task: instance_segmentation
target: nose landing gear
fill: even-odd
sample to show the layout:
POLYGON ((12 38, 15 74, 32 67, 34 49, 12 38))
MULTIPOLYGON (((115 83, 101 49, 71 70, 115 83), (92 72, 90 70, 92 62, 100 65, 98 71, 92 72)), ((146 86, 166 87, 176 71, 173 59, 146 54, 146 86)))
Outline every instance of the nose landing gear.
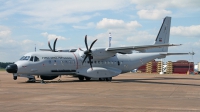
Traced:
POLYGON ((17 80, 17 74, 13 73, 13 79, 16 80, 17 80))

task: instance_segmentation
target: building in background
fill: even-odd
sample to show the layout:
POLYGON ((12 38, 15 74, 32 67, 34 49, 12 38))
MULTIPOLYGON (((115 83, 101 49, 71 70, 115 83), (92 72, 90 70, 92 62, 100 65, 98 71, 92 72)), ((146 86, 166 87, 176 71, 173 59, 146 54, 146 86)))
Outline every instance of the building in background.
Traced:
POLYGON ((163 62, 159 61, 158 61, 152 60, 154 61, 149 62, 146 64, 140 67, 139 67, 137 71, 143 73, 160 73, 161 69, 163 69, 163 72, 169 74, 175 73, 176 74, 183 74, 194 73, 194 62, 189 62, 186 60, 181 60, 174 62, 168 61, 165 65, 163 62), (162 63, 164 64, 161 64, 162 63), (161 67, 162 66, 164 67, 161 67))

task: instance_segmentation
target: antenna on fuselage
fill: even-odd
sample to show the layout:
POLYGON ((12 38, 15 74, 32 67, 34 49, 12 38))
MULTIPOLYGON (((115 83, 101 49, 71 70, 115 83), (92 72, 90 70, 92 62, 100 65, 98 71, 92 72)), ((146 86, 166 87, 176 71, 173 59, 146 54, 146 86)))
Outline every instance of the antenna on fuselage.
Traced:
POLYGON ((109 32, 109 47, 111 47, 111 41, 112 37, 111 36, 111 32, 109 32))
POLYGON ((36 43, 35 45, 35 53, 36 51, 36 43))

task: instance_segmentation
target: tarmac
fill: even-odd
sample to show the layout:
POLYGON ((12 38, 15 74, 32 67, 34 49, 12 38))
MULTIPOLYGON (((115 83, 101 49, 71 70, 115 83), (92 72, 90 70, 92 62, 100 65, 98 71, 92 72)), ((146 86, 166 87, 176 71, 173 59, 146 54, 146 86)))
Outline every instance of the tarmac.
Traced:
POLYGON ((113 78, 113 81, 110 82, 94 80, 90 81, 83 81, 81 82, 76 78, 69 76, 62 76, 60 79, 63 81, 59 82, 59 78, 54 79, 53 81, 49 81, 45 84, 43 84, 38 81, 35 83, 26 83, 27 78, 18 78, 18 80, 13 80, 12 74, 9 74, 3 71, 0 71, 0 112, 72 112, 78 112, 82 111, 91 112, 200 112, 200 75, 167 74, 161 75, 157 74, 133 73, 120 74, 119 76, 113 78))

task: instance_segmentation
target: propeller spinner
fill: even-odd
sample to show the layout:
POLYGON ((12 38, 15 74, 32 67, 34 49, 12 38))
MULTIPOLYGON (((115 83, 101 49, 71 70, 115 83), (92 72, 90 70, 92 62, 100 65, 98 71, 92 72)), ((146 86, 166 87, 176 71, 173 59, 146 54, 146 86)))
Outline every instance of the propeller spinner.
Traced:
POLYGON ((59 38, 56 38, 54 42, 53 50, 50 44, 50 41, 48 41, 48 45, 51 51, 54 52, 58 52, 55 50, 57 39, 59 38))
MULTIPOLYGON (((88 57, 91 68, 92 70, 92 63, 91 59, 93 59, 92 54, 92 50, 91 49, 94 44, 97 40, 97 39, 93 41, 91 45, 90 44, 90 48, 88 49, 87 38, 87 34, 85 37, 85 45, 87 49, 86 51, 84 51, 85 57, 82 63, 82 65, 85 61, 87 57, 88 57)), ((79 49, 82 51, 83 51, 83 50, 79 49)))

